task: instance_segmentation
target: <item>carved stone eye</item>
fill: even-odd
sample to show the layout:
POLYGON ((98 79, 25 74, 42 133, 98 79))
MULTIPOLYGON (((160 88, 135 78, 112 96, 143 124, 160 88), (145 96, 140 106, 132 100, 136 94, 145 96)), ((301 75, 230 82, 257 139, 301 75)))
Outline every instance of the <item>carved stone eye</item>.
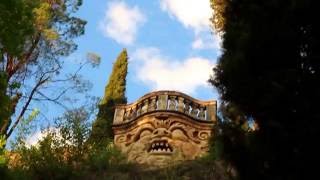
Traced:
POLYGON ((144 130, 142 130, 142 132, 140 134, 140 138, 151 135, 153 133, 148 129, 144 130))
POLYGON ((172 138, 175 139, 181 140, 184 141, 188 141, 188 137, 186 135, 183 131, 184 130, 178 129, 176 129, 172 131, 172 138))

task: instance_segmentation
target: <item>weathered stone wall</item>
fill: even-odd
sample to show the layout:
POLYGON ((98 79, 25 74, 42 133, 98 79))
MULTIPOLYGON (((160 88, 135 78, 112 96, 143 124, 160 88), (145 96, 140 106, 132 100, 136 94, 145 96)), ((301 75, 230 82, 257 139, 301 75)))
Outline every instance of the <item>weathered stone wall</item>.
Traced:
POLYGON ((201 156, 207 152, 208 148, 208 140, 211 135, 211 131, 212 127, 216 121, 216 101, 200 101, 193 98, 182 93, 174 91, 158 91, 147 94, 134 103, 126 105, 117 105, 114 118, 113 127, 115 136, 114 139, 115 146, 128 156, 128 160, 130 161, 153 166, 163 166, 169 163, 175 163, 181 161, 194 159, 201 156))

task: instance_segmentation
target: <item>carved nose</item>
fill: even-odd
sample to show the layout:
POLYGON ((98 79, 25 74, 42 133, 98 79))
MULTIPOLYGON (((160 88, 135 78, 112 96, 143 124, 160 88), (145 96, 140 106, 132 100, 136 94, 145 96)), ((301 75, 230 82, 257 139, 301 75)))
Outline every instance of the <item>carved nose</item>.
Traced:
POLYGON ((170 131, 166 130, 168 129, 162 128, 158 128, 159 129, 156 129, 153 131, 153 135, 156 136, 170 136, 171 135, 170 131))

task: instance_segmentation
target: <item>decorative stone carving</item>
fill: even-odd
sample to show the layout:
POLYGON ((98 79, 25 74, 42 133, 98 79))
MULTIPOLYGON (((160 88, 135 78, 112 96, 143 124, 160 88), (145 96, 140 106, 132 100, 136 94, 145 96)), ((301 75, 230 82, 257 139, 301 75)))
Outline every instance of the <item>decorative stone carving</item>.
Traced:
POLYGON ((155 113, 142 117, 139 122, 139 126, 137 125, 123 131, 115 131, 115 144, 123 153, 127 154, 129 162, 138 162, 138 163, 150 166, 164 166, 171 163, 187 160, 192 160, 205 154, 208 148, 208 139, 211 133, 211 126, 207 124, 203 125, 197 123, 193 124, 190 119, 172 114, 166 119, 161 119, 161 114, 155 113))
POLYGON ((205 154, 208 149, 208 140, 211 135, 211 129, 215 122, 216 101, 200 101, 192 98, 182 93, 171 91, 159 91, 150 93, 139 99, 136 103, 125 105, 118 105, 116 108, 113 126, 114 135, 114 145, 120 149, 122 153, 126 154, 129 162, 135 162, 152 167, 157 167, 186 160, 192 160, 205 154), (192 109, 190 111, 190 104, 192 109))

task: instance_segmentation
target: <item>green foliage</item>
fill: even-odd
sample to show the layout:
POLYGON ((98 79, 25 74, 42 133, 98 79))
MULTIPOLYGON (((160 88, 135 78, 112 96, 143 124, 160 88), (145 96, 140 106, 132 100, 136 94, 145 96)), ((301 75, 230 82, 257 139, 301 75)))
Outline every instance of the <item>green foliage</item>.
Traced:
POLYGON ((0 136, 0 168, 2 168, 6 165, 6 161, 5 154, 4 154, 5 152, 5 148, 6 140, 4 136, 0 136))
POLYGON ((122 51, 117 58, 113 66, 112 72, 107 85, 105 88, 105 93, 103 98, 101 102, 101 104, 107 104, 107 102, 111 100, 115 103, 126 103, 127 100, 125 96, 126 88, 126 80, 128 64, 128 57, 126 49, 123 49, 122 51))
POLYGON ((101 61, 101 57, 97 54, 92 52, 88 52, 90 53, 87 53, 87 57, 86 57, 88 61, 92 64, 93 67, 99 66, 99 65, 101 61))
POLYGON ((30 146, 25 143, 25 140, 21 139, 19 141, 11 152, 14 155, 18 155, 18 158, 14 161, 9 162, 10 169, 8 174, 11 179, 20 179, 21 177, 24 179, 41 179, 45 178, 52 179, 75 179, 87 177, 90 178, 91 175, 100 174, 99 176, 103 176, 104 172, 125 161, 124 157, 113 147, 111 142, 107 143, 110 145, 103 147, 99 147, 91 146, 86 143, 90 130, 91 125, 89 122, 89 118, 92 110, 85 107, 81 107, 76 109, 67 111, 62 117, 56 119, 55 125, 54 127, 50 127, 42 131, 44 137, 35 145, 30 146))
MULTIPOLYGON (((318 129, 319 125, 320 113, 317 107, 320 100, 320 86, 316 86, 320 79, 320 23, 316 15, 318 11, 317 2, 310 0, 304 1, 300 0, 284 1, 262 1, 240 0, 234 1, 226 0, 225 4, 223 34, 223 52, 215 69, 215 76, 211 80, 212 84, 216 86, 222 96, 223 101, 232 103, 239 107, 246 117, 253 117, 259 126, 259 130, 255 133, 253 143, 247 143, 246 138, 238 141, 243 143, 232 146, 240 149, 229 151, 229 160, 236 165, 243 179, 308 179, 316 170, 311 160, 318 154, 318 149, 313 148, 319 134, 318 129)), ((224 139, 228 141, 240 137, 246 137, 244 132, 239 131, 239 129, 230 128, 230 138, 224 139)))
POLYGON ((1 51, 5 50, 8 53, 14 55, 19 55, 23 51, 25 42, 27 38, 34 34, 33 19, 32 9, 36 6, 36 3, 32 1, 18 0, 8 0, 6 1, 1 1, 0 4, 0 47, 1 51))
MULTIPOLYGON (((62 62, 59 60, 61 56, 66 56, 73 52, 77 47, 73 40, 84 33, 84 26, 86 22, 72 15, 74 14, 83 1, 79 0, 56 0, 52 1, 42 0, 8 0, 0 2, 0 96, 1 110, 0 115, 1 119, 0 124, 0 134, 8 136, 13 132, 7 128, 11 126, 13 129, 17 126, 12 126, 10 116, 16 113, 17 119, 12 121, 19 123, 22 117, 18 115, 20 112, 14 111, 17 109, 21 110, 21 115, 23 116, 26 111, 32 103, 26 98, 30 98, 32 102, 35 91, 40 89, 44 84, 48 85, 51 82, 62 82, 60 81, 54 81, 54 77, 60 73, 62 62), (17 108, 17 105, 22 106, 19 102, 25 102, 25 107, 21 107, 17 108)), ((51 98, 48 95, 44 94, 46 100, 51 98)))
POLYGON ((125 95, 126 87, 126 80, 128 64, 128 56, 125 48, 119 55, 113 66, 113 69, 107 85, 105 89, 105 93, 103 98, 99 106, 99 110, 96 121, 94 123, 92 129, 92 133, 90 139, 91 143, 102 144, 108 139, 112 139, 113 137, 112 126, 114 113, 116 104, 123 104, 127 102, 125 95))
POLYGON ((7 83, 6 81, 7 75, 6 77, 5 73, 0 72, 0 108, 0 128, 5 122, 3 121, 7 120, 10 115, 10 107, 9 109, 10 103, 10 99, 8 95, 7 97, 6 91, 7 87, 7 83))

